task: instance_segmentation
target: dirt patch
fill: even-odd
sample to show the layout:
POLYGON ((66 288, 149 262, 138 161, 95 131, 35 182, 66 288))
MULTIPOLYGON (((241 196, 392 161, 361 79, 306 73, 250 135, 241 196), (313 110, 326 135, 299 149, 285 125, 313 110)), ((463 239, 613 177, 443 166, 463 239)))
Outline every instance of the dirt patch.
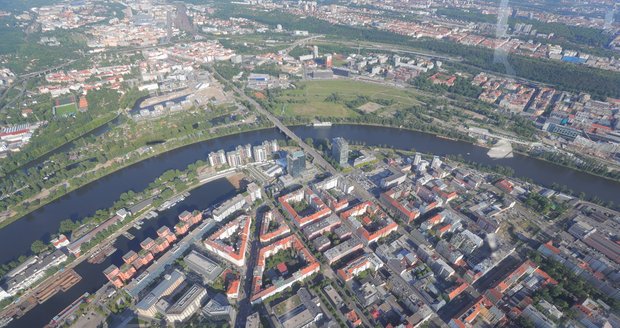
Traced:
POLYGON ((369 102, 357 108, 360 110, 365 113, 372 113, 382 108, 383 106, 373 102, 369 102))
POLYGON ((231 175, 227 177, 228 181, 236 188, 238 189, 241 188, 243 179, 245 178, 244 174, 238 173, 240 174, 237 174, 231 175))

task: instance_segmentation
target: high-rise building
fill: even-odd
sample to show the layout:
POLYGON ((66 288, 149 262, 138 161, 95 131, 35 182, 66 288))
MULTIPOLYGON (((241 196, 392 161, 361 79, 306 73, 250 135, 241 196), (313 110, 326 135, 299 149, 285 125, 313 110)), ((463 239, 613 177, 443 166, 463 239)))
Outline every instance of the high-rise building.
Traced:
POLYGON ((333 64, 333 58, 331 54, 329 54, 325 56, 325 64, 326 68, 332 68, 333 64))
POLYGON ((220 166, 226 164, 226 156, 224 151, 222 150, 218 150, 220 151, 209 153, 208 157, 210 165, 214 167, 220 166))
POLYGON ((235 167, 243 165, 242 160, 238 151, 230 151, 226 153, 226 156, 228 164, 231 167, 235 167))
POLYGON ((313 56, 315 59, 319 57, 319 53, 318 46, 314 45, 313 48, 313 56))
POLYGON ((277 140, 273 139, 271 142, 271 152, 277 152, 279 150, 279 146, 277 140))
POLYGON ((264 147, 267 154, 267 155, 271 155, 270 154, 278 151, 279 149, 279 147, 276 139, 270 141, 266 140, 262 143, 263 148, 264 147))
POLYGON ((437 170, 435 169, 439 169, 441 167, 442 163, 441 158, 440 160, 439 156, 434 156, 432 161, 431 164, 431 168, 437 170))
POLYGON ((267 152, 264 146, 262 145, 258 145, 260 146, 254 146, 252 150, 253 150, 253 154, 255 162, 265 162, 267 159, 267 152))
POLYGON ((245 156, 250 160, 248 161, 252 161, 252 149, 251 151, 252 146, 250 144, 246 144, 244 147, 245 156))
POLYGON ((239 157, 241 164, 246 164, 252 161, 251 144, 250 146, 249 144, 245 146, 239 145, 236 147, 236 151, 239 157))
POLYGON ((348 161, 349 150, 349 146, 347 141, 344 138, 339 137, 332 139, 332 157, 337 161, 340 166, 346 165, 348 161))
POLYGON ((289 174, 294 177, 298 177, 302 174, 306 167, 305 159, 305 155, 303 151, 299 150, 291 153, 288 153, 287 158, 287 169, 289 174))
POLYGON ((217 161, 217 157, 215 152, 210 152, 208 156, 209 164, 213 167, 217 166, 218 165, 217 161))
POLYGON ((415 166, 419 165, 421 161, 421 155, 418 153, 416 153, 414 157, 413 163, 411 163, 415 166))

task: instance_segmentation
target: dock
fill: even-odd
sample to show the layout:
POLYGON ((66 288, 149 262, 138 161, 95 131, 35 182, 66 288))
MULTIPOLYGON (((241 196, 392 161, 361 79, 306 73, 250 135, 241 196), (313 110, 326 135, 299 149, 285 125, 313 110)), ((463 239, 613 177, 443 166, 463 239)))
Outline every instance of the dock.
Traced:
POLYGON ((52 297, 57 293, 61 291, 65 292, 79 282, 83 278, 72 269, 70 269, 57 274, 53 278, 47 281, 38 287, 34 292, 34 297, 40 305, 52 297))
POLYGON ((117 250, 115 247, 111 245, 107 245, 96 252, 86 261, 89 263, 94 264, 98 264, 102 263, 105 259, 111 255, 117 250))

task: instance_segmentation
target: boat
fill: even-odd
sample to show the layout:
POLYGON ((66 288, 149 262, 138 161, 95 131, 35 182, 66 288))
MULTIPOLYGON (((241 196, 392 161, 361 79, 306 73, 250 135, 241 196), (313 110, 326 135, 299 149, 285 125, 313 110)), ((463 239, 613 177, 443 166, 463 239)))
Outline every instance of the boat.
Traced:
POLYGON ((144 218, 146 220, 153 219, 151 218, 156 218, 158 215, 158 213, 154 211, 151 211, 145 215, 144 218))
POLYGON ((102 248, 93 254, 87 261, 89 263, 94 264, 98 264, 102 263, 105 259, 111 255, 117 250, 114 246, 110 245, 107 246, 103 248, 102 248))
POLYGON ((49 324, 45 326, 46 328, 57 327, 61 326, 66 319, 77 311, 82 303, 87 302, 90 295, 88 292, 86 292, 72 303, 55 316, 52 319, 49 324))
POLYGON ((132 240, 136 237, 127 231, 123 233, 123 237, 124 235, 128 240, 132 240))

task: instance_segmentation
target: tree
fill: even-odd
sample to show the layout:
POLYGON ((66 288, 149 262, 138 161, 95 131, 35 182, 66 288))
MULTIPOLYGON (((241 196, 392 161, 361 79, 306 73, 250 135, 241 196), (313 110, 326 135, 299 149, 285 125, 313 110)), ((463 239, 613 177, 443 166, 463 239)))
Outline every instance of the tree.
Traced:
POLYGON ((33 242, 31 246, 31 251, 36 254, 39 254, 46 250, 47 250, 48 246, 44 242, 40 240, 37 240, 33 242))
POLYGON ((73 221, 69 219, 66 219, 60 222, 59 232, 62 233, 71 232, 76 226, 76 225, 73 221))

